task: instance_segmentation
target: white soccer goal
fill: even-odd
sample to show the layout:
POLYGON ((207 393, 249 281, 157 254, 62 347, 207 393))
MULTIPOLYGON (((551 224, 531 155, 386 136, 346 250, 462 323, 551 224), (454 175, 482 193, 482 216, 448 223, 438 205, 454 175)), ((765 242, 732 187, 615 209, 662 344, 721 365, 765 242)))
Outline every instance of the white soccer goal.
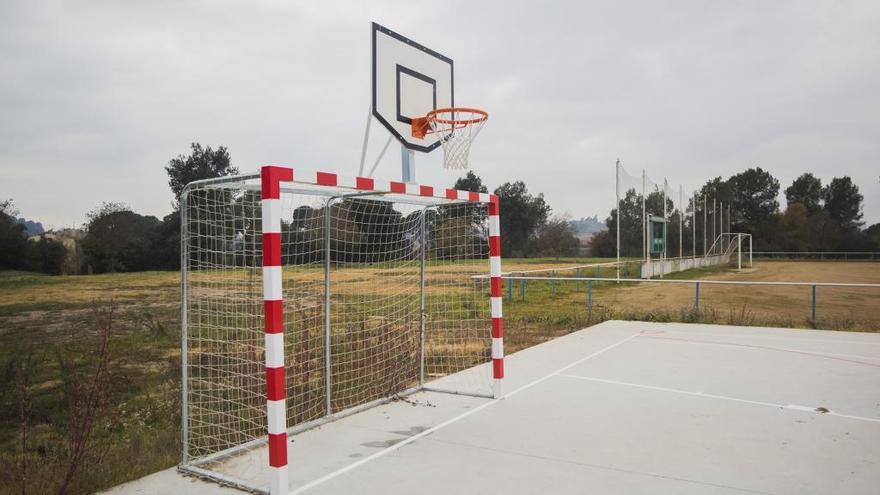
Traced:
POLYGON ((297 452, 286 436, 422 389, 498 398, 503 371, 500 264, 497 198, 489 195, 362 178, 348 179, 325 173, 302 174, 283 167, 265 167, 257 174, 200 181, 188 185, 181 199, 182 229, 182 470, 252 491, 287 493, 287 458, 306 457, 309 452, 297 452))

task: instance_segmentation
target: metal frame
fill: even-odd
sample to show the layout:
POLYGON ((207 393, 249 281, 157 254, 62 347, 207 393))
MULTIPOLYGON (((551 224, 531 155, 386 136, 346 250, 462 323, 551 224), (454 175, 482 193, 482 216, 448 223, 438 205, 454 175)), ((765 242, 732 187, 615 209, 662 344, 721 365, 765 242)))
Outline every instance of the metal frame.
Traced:
MULTIPOLYGON (((185 187, 180 197, 181 219, 181 297, 182 426, 181 431, 182 450, 179 471, 184 472, 249 491, 267 493, 263 488, 242 480, 199 467, 204 464, 271 443, 269 438, 264 436, 193 461, 187 451, 189 441, 188 388, 188 266, 189 240, 187 208, 190 192, 197 188, 220 188, 233 184, 242 189, 263 192, 262 197, 266 199, 266 177, 281 171, 288 173, 293 180, 275 180, 275 195, 286 192, 326 196, 325 229, 331 221, 330 209, 335 200, 351 197, 367 197, 422 206, 420 261, 420 342, 419 385, 387 397, 335 412, 331 410, 332 373, 325 373, 326 401, 326 415, 318 419, 286 428, 285 435, 299 433, 422 390, 500 399, 502 395, 503 361, 501 301, 501 273, 498 198, 494 195, 394 182, 383 182, 364 177, 348 178, 322 172, 293 175, 293 169, 269 166, 256 173, 195 181, 185 187), (447 204, 460 204, 479 203, 488 204, 489 234, 489 276, 491 280, 493 389, 491 394, 478 394, 425 386, 424 376, 425 310, 426 214, 429 207, 447 204), (351 189, 351 193, 339 194, 338 189, 351 189)), ((332 365, 330 351, 331 327, 330 315, 331 277, 330 255, 325 255, 324 280, 325 369, 330 370, 332 365)), ((286 454, 283 476, 272 479, 270 493, 287 493, 286 454)), ((324 249, 330 251, 330 237, 326 236, 324 249)), ((267 204, 263 200, 263 214, 265 219, 267 204)), ((264 288, 268 274, 264 268, 264 288)))

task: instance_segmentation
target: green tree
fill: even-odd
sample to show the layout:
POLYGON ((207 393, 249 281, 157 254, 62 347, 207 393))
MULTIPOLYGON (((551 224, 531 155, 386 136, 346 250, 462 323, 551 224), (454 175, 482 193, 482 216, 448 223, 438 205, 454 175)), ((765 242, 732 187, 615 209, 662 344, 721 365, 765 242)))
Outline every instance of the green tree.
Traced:
POLYGON ((821 203, 823 195, 822 181, 811 173, 804 173, 792 182, 792 183, 785 191, 786 198, 788 205, 799 203, 805 207, 808 214, 813 214, 820 210, 822 206, 821 203))
POLYGON ((488 192, 487 187, 482 183, 482 179, 471 171, 469 170, 465 176, 458 179, 457 180, 454 185, 454 189, 475 192, 480 192, 484 193, 488 192))
MULTIPOLYGON (((634 189, 629 189, 620 202, 620 217, 621 229, 620 242, 621 256, 642 256, 643 231, 642 198, 634 189)), ((594 256, 616 256, 617 228, 617 208, 611 209, 610 216, 604 221, 607 227, 608 239, 598 234, 594 235, 591 241, 591 248, 594 256), (610 240, 610 247, 607 245, 610 240)))
POLYGON ((824 189, 823 193, 825 204, 824 206, 830 217, 839 224, 842 228, 847 229, 859 228, 863 224, 862 220, 862 206, 863 196, 859 193, 859 189, 852 181, 850 177, 846 176, 839 178, 834 178, 828 186, 824 189))
POLYGON ((712 205, 712 201, 715 200, 716 204, 722 202, 725 204, 732 204, 734 197, 734 185, 731 179, 725 180, 720 177, 717 177, 704 184, 700 190, 699 195, 704 196, 708 199, 708 207, 711 211, 712 205))
MULTIPOLYGON (((169 178, 169 185, 178 202, 184 188, 188 183, 199 180, 237 174, 239 169, 232 166, 230 156, 226 147, 221 146, 214 150, 209 146, 204 147, 198 143, 191 143, 191 152, 189 156, 180 155, 169 162, 165 169, 169 178)), ((175 210, 178 204, 175 203, 175 210)))
POLYGON ((173 204, 174 210, 171 214, 166 216, 152 234, 151 239, 153 258, 153 268, 164 269, 180 269, 180 228, 181 216, 179 210, 179 202, 181 194, 186 185, 193 181, 237 174, 239 169, 231 165, 231 159, 226 147, 220 146, 215 150, 208 146, 203 147, 200 143, 191 143, 191 151, 188 156, 180 155, 170 160, 165 168, 169 180, 168 183, 176 199, 173 204))
POLYGON ((42 236, 34 245, 36 259, 33 267, 43 273, 51 275, 58 275, 62 274, 67 254, 67 250, 62 242, 42 236))
POLYGON ((82 247, 86 262, 95 272, 139 271, 148 269, 153 267, 150 250, 153 232, 160 224, 159 220, 151 216, 143 216, 133 212, 128 206, 120 203, 105 203, 87 214, 88 221, 84 227, 86 234, 82 242, 82 247))
POLYGON ((493 192, 498 196, 500 211, 502 253, 509 257, 528 256, 532 250, 530 244, 533 240, 539 227, 546 222, 551 209, 540 192, 537 196, 531 195, 522 181, 504 183, 493 192))
POLYGON ((33 257, 32 246, 28 239, 25 226, 16 219, 18 213, 11 198, 0 202, 0 269, 14 269, 25 270, 30 269, 31 261, 33 257))
POLYGON ((538 256, 552 256, 558 258, 562 256, 577 256, 579 251, 580 242, 576 235, 575 230, 569 219, 558 217, 549 220, 538 228, 535 243, 538 256))
POLYGON ((779 205, 777 197, 779 193, 779 182, 768 172, 759 167, 746 169, 747 170, 731 177, 728 182, 732 185, 733 196, 731 203, 732 224, 736 224, 736 230, 748 232, 753 232, 769 221, 774 214, 778 213, 779 205))
POLYGON ((180 240, 180 211, 176 210, 164 217, 160 224, 153 230, 150 241, 151 245, 150 250, 151 254, 152 268, 163 270, 176 270, 180 268, 181 253, 180 240))

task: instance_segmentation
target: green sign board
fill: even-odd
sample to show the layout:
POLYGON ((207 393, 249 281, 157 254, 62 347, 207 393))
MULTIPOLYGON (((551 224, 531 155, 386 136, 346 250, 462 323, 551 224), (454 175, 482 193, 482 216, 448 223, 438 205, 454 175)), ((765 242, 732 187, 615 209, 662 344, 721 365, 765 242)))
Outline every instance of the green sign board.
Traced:
POLYGON ((663 217, 657 217, 653 216, 649 218, 649 238, 650 254, 662 254, 665 250, 667 234, 666 221, 663 217))

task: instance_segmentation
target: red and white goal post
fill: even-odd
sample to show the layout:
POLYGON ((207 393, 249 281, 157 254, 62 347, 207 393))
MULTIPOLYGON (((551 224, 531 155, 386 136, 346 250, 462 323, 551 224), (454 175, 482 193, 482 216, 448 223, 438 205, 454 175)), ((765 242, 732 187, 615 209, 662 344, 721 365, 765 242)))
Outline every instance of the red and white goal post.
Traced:
POLYGON ((259 173, 199 181, 188 185, 181 198, 182 269, 183 471, 252 491, 288 493, 288 456, 295 466, 296 453, 288 439, 290 435, 423 389, 500 399, 504 372, 501 261, 498 199, 495 195, 318 172, 305 173, 284 167, 264 166, 259 173))

